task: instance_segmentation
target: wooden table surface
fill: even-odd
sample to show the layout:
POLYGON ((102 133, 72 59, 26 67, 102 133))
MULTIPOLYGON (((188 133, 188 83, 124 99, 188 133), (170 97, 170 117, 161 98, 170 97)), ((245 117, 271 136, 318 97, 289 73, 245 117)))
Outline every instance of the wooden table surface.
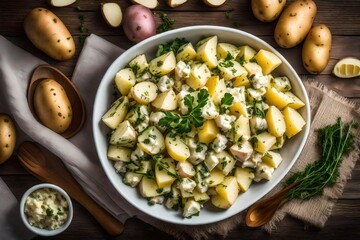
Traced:
MULTIPOLYGON (((126 49, 133 45, 125 36, 121 28, 112 28, 107 25, 101 16, 100 3, 108 1, 92 0, 79 0, 71 6, 60 8, 54 8, 47 4, 45 0, 30 1, 26 0, 0 0, 0 34, 12 42, 63 71, 70 79, 82 47, 79 40, 80 36, 85 34, 80 31, 80 16, 84 17, 84 26, 88 29, 88 33, 94 33, 122 48, 126 49), (76 56, 71 61, 61 62, 52 60, 34 47, 26 37, 23 28, 23 20, 27 13, 35 7, 45 7, 50 9, 63 21, 75 38, 77 50, 76 56)), ((228 0, 223 6, 216 8, 211 8, 203 4, 201 0, 190 0, 182 6, 174 9, 170 8, 165 4, 165 0, 159 0, 160 4, 154 12, 164 12, 176 21, 173 28, 178 28, 191 25, 217 25, 231 27, 249 32, 265 40, 282 53, 294 67, 299 75, 303 76, 308 74, 302 66, 301 61, 301 45, 291 49, 282 49, 277 46, 273 38, 273 33, 276 22, 268 23, 262 23, 253 16, 250 5, 250 0, 228 0)), ((278 225, 278 229, 270 236, 262 230, 255 230, 240 226, 230 232, 226 239, 342 239, 346 238, 355 239, 360 239, 360 164, 359 160, 353 171, 352 179, 348 181, 342 196, 335 204, 331 216, 323 229, 308 226, 302 222, 288 217, 278 225)), ((349 80, 341 80, 334 77, 331 73, 334 64, 343 57, 352 56, 360 58, 360 0, 341 1, 335 0, 317 0, 318 12, 314 23, 324 23, 331 29, 333 36, 333 42, 330 62, 323 73, 309 76, 326 84, 336 81, 341 85, 345 81, 349 88, 354 88, 360 86, 359 78, 349 80)), ((110 238, 86 210, 75 202, 75 215, 72 224, 67 231, 52 239, 106 239, 110 238)), ((40 182, 22 169, 14 157, 0 167, 0 176, 8 185, 15 195, 19 199, 26 189, 40 182)), ((131 219, 126 223, 124 233, 115 239, 139 239, 145 237, 149 239, 171 239, 171 237, 137 219, 131 219)), ((130 4, 128 0, 118 1, 123 10, 130 4)), ((157 24, 160 23, 159 14, 156 14, 157 24)), ((220 236, 214 236, 210 239, 216 239, 220 236)), ((355 97, 353 101, 359 101, 355 97)))

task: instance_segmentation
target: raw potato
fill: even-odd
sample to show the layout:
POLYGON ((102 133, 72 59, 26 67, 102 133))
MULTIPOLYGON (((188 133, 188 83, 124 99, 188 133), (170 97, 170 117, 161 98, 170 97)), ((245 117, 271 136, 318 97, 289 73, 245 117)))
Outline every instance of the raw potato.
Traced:
POLYGON ((265 22, 269 22, 273 21, 278 18, 280 14, 285 6, 286 2, 286 0, 252 0, 251 3, 252 10, 255 17, 259 20, 265 22))
POLYGON ((70 125, 72 121, 72 107, 68 97, 63 87, 59 83, 52 79, 43 79, 37 86, 34 93, 34 106, 35 112, 41 123, 50 129, 58 133, 63 133, 70 125))
POLYGON ((348 58, 344 58, 337 62, 334 67, 333 72, 334 75, 340 78, 350 78, 360 76, 360 60, 356 58, 350 57, 346 57, 348 58))
POLYGON ((0 164, 4 163, 6 161, 10 158, 13 153, 16 143, 16 131, 15 126, 12 120, 7 114, 1 113, 0 114, 0 164))
POLYGON ((32 43, 39 49, 48 55, 56 60, 69 60, 74 56, 75 52, 75 43, 72 36, 66 27, 63 23, 55 14, 48 10, 44 8, 34 8, 26 17, 24 23, 24 29, 27 36, 32 43))
POLYGON ((135 4, 139 4, 147 8, 152 9, 156 8, 159 4, 157 0, 130 0, 135 4))
POLYGON ((103 3, 101 6, 102 15, 107 23, 108 24, 112 27, 118 27, 121 25, 122 21, 122 12, 120 7, 119 4, 112 2, 114 3, 110 3, 103 3))
POLYGON ((168 0, 166 1, 169 6, 173 8, 177 7, 187 2, 187 0, 168 0))
POLYGON ((295 46, 302 42, 305 38, 309 31, 315 18, 317 11, 317 7, 314 1, 310 0, 296 0, 289 5, 282 13, 279 19, 275 28, 274 34, 275 40, 280 47, 285 48, 290 48, 295 46))
POLYGON ((220 6, 226 2, 226 0, 203 0, 203 2, 207 5, 211 7, 216 7, 220 6))
POLYGON ((302 52, 302 59, 303 65, 308 72, 313 74, 317 74, 322 72, 326 67, 329 61, 332 43, 332 35, 329 29, 326 25, 322 24, 318 24, 312 27, 305 40, 303 45, 302 52))
POLYGON ((48 3, 53 6, 56 7, 63 7, 68 6, 74 3, 75 2, 77 1, 75 0, 48 0, 48 3))
MULTIPOLYGON (((156 26, 154 14, 152 13, 150 9, 141 5, 134 5, 127 7, 124 13, 122 26, 125 34, 130 41, 137 43, 147 38, 156 34, 156 26)), ((143 0, 144 3, 148 0, 143 0)))

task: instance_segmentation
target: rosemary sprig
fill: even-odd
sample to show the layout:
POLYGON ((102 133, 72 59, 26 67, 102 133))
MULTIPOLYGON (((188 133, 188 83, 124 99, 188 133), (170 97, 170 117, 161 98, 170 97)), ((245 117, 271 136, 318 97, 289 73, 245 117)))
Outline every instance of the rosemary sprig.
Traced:
POLYGON ((332 185, 336 182, 339 175, 339 168, 343 156, 347 154, 354 149, 355 145, 352 129, 356 127, 355 123, 353 122, 346 124, 339 118, 335 124, 319 129, 318 134, 319 144, 321 148, 321 156, 319 160, 307 166, 304 171, 295 173, 285 183, 286 187, 296 182, 300 183, 289 191, 286 196, 288 200, 295 199, 306 200, 316 195, 321 194, 326 186, 332 185))

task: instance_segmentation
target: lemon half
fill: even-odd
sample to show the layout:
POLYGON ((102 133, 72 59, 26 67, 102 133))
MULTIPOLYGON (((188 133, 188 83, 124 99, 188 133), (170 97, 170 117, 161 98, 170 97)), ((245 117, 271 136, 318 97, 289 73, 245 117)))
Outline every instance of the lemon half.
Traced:
POLYGON ((360 60, 356 58, 350 57, 346 57, 348 58, 344 58, 337 62, 334 67, 333 72, 334 75, 340 78, 350 78, 360 76, 360 60))

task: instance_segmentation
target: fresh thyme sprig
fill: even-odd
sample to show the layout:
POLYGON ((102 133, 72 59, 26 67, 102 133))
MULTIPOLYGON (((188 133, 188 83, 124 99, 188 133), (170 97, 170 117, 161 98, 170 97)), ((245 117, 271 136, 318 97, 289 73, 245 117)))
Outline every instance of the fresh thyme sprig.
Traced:
POLYGON ((159 120, 159 126, 166 127, 169 129, 173 130, 178 133, 186 133, 191 131, 193 127, 199 127, 203 125, 204 120, 202 116, 202 109, 206 104, 208 100, 209 96, 208 91, 202 88, 197 95, 197 104, 195 107, 195 100, 193 96, 189 94, 184 97, 184 103, 188 109, 188 114, 184 115, 181 115, 177 113, 169 112, 164 112, 165 116, 159 120))
POLYGON ((319 160, 307 166, 304 171, 295 173, 285 183, 286 187, 296 182, 300 183, 290 190, 287 195, 287 200, 295 199, 306 200, 316 195, 321 194, 326 186, 332 185, 336 182, 339 175, 339 168, 343 156, 353 150, 355 146, 353 132, 352 134, 352 129, 356 127, 355 123, 353 122, 346 124, 339 118, 335 124, 319 129, 318 134, 319 144, 321 148, 321 156, 319 160))

